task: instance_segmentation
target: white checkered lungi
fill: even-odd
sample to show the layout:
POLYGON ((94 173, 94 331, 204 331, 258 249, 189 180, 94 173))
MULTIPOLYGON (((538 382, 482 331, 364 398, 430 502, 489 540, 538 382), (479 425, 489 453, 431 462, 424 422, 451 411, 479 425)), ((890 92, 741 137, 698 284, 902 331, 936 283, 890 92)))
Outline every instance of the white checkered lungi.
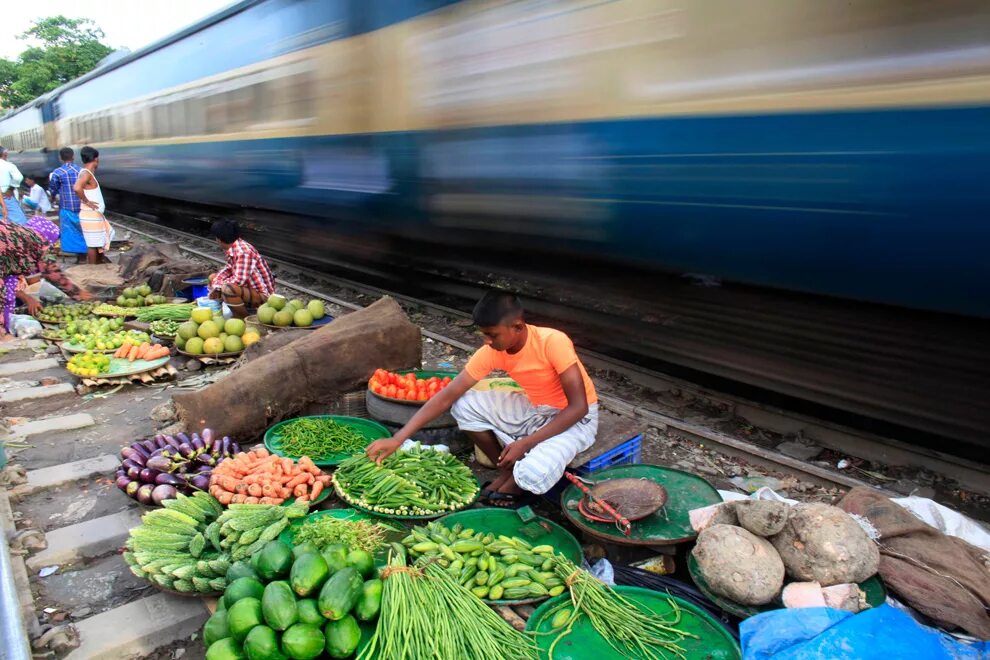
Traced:
MULTIPOLYGON (((561 411, 551 406, 534 406, 524 393, 511 391, 489 391, 469 390, 452 406, 451 413, 462 431, 493 431, 503 447, 528 436, 544 426, 561 411)), ((589 404, 588 413, 577 423, 562 433, 542 441, 515 464, 512 476, 522 489, 535 494, 544 494, 563 476, 563 472, 576 455, 594 445, 598 424, 598 404, 589 404)))

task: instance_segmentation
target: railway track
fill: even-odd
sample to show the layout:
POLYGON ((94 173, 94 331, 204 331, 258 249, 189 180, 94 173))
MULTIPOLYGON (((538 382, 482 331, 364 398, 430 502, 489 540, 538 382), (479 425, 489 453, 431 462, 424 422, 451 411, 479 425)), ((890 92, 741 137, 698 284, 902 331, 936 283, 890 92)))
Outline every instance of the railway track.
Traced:
MULTIPOLYGON (((652 391, 663 392, 673 391, 698 399, 719 410, 731 412, 759 426, 796 432, 834 451, 867 460, 889 464, 923 467, 957 482, 961 487, 990 495, 990 476, 986 465, 944 452, 849 428, 832 422, 795 413, 715 390, 582 346, 577 349, 587 365, 611 374, 616 374, 652 391)), ((450 336, 449 329, 470 325, 470 315, 462 310, 381 286, 312 269, 279 258, 270 258, 279 285, 298 291, 307 296, 321 298, 344 309, 355 310, 363 306, 354 295, 377 298, 383 295, 393 296, 408 310, 428 312, 433 317, 449 321, 444 332, 423 328, 423 336, 463 351, 473 351, 477 346, 466 332, 458 332, 459 337, 450 336)), ((646 405, 633 404, 606 393, 601 397, 604 405, 616 412, 639 417, 654 426, 717 448, 724 452, 773 469, 796 474, 815 483, 846 488, 865 484, 861 478, 786 456, 769 448, 723 432, 703 423, 689 422, 646 405)), ((223 255, 212 240, 140 218, 111 213, 111 220, 121 228, 147 239, 175 243, 180 250, 200 259, 223 264, 223 255)), ((460 282, 453 285, 461 294, 475 300, 483 286, 460 282)), ((363 265, 355 273, 374 279, 384 277, 383 271, 363 265)), ((348 267, 345 262, 336 262, 338 267, 348 267)), ((874 480, 874 485, 882 486, 884 482, 874 480)))

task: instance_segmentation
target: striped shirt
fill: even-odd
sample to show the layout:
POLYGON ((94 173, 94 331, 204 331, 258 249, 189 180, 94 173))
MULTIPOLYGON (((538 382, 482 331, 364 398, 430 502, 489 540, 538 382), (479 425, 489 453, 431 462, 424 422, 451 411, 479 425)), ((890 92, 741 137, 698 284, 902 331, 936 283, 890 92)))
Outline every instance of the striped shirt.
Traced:
POLYGON ((225 283, 235 284, 248 287, 259 293, 264 297, 270 296, 275 290, 275 283, 269 266, 254 247, 242 239, 238 239, 228 248, 226 265, 218 272, 212 283, 212 289, 221 289, 225 283))
POLYGON ((68 162, 55 170, 50 174, 49 191, 53 199, 58 195, 60 208, 65 209, 74 213, 79 213, 81 205, 80 200, 73 189, 82 168, 73 162, 68 162))

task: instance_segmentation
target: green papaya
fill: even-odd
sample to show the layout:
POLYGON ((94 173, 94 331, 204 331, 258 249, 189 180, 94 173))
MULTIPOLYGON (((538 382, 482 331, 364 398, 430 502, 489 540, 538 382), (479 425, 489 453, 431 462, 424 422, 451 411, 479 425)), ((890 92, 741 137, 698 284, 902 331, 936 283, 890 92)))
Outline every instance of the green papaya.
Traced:
POLYGON ((362 550, 354 550, 346 555, 347 564, 357 569, 361 574, 364 579, 371 578, 375 570, 374 559, 370 553, 362 550))
POLYGON ((308 599, 301 599, 296 602, 298 613, 298 618, 299 622, 320 626, 322 626, 325 621, 324 617, 320 614, 317 601, 316 599, 306 598, 308 599))
POLYGON ((238 642, 242 642, 253 626, 264 624, 261 603, 259 599, 251 597, 239 599, 228 611, 228 623, 232 638, 238 642))
POLYGON ((266 544, 260 551, 256 569, 260 577, 266 580, 274 580, 283 578, 287 576, 292 564, 292 551, 290 547, 277 539, 266 544))
POLYGON ((305 597, 317 592, 330 575, 330 571, 326 561, 320 554, 310 553, 297 558, 292 564, 289 581, 294 592, 301 597, 305 597))
POLYGON ((361 640, 361 631, 358 623, 352 615, 346 615, 340 620, 328 622, 324 630, 326 642, 326 652, 333 658, 346 658, 353 654, 361 640))
POLYGON ((264 587, 258 579, 249 577, 243 577, 233 581, 226 588, 223 598, 227 609, 239 600, 243 598, 250 597, 256 598, 260 600, 264 591, 264 587))
POLYGON ((231 636, 227 619, 228 615, 226 611, 222 610, 218 610, 209 619, 204 626, 202 635, 204 644, 207 648, 217 641, 231 636))
POLYGON ((285 631, 282 635, 282 646, 284 653, 294 660, 310 660, 319 656, 324 652, 325 638, 319 627, 308 624, 297 623, 285 631))
POLYGON ((335 573, 348 566, 347 560, 348 548, 341 544, 332 544, 323 549, 321 556, 325 559, 331 574, 335 573))
POLYGON ((217 604, 216 611, 225 611, 227 608, 226 603, 222 594, 217 600, 217 604))
POLYGON ((346 567, 331 576, 323 586, 320 592, 318 602, 320 613, 326 618, 332 620, 338 620, 344 617, 351 610, 361 597, 364 583, 358 571, 352 567, 346 567))
POLYGON ((361 595, 354 609, 354 613, 358 620, 365 622, 374 620, 378 615, 380 610, 383 590, 383 582, 379 579, 372 579, 364 582, 361 595))
POLYGON ((251 629, 244 641, 243 650, 249 660, 285 660, 286 656, 280 651, 278 636, 272 628, 264 625, 258 625, 251 629))
POLYGON ((251 577, 257 579, 259 577, 254 569, 250 565, 248 562, 242 561, 238 561, 231 563, 227 570, 226 575, 228 582, 232 582, 243 577, 251 577))
POLYGON ((228 637, 217 641, 208 647, 205 657, 206 660, 245 660, 246 657, 243 652, 240 644, 232 638, 228 637))
POLYGON ((309 541, 307 541, 301 544, 293 546, 292 550, 294 559, 297 559, 306 554, 315 553, 319 554, 319 549, 316 545, 309 541))
POLYGON ((276 581, 270 583, 266 586, 261 600, 263 616, 268 626, 276 630, 283 631, 298 621, 298 612, 295 597, 288 583, 283 581, 276 581))

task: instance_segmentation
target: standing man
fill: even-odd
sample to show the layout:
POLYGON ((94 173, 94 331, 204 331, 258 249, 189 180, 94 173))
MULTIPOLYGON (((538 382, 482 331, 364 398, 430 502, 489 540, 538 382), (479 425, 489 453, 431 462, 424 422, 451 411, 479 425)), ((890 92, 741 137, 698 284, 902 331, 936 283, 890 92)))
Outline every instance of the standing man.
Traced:
POLYGON ((210 277, 210 297, 214 299, 222 299, 230 309, 235 318, 244 318, 252 311, 264 303, 267 298, 275 292, 274 279, 270 268, 254 247, 241 238, 238 223, 230 220, 223 220, 213 223, 210 232, 227 254, 226 265, 218 272, 210 277))
POLYGON ((59 203, 59 216, 61 232, 61 250, 66 253, 77 254, 77 263, 82 263, 86 260, 87 248, 82 232, 79 217, 80 201, 73 189, 77 181, 81 169, 74 161, 74 152, 71 148, 65 147, 58 152, 63 165, 52 172, 49 184, 49 192, 53 199, 58 197, 59 203))
POLYGON ((0 194, 2 194, 4 204, 7 209, 7 220, 16 224, 27 224, 27 219, 16 196, 16 192, 23 180, 23 176, 16 166, 8 161, 9 151, 4 147, 0 146, 0 194))

